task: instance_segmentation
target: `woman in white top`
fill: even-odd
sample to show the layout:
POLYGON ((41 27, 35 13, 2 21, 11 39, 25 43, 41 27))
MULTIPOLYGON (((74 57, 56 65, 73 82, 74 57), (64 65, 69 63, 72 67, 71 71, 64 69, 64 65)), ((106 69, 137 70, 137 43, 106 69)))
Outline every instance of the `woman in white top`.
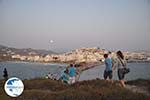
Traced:
POLYGON ((124 87, 125 87, 125 83, 124 79, 125 77, 124 68, 127 68, 127 62, 124 57, 123 53, 121 51, 117 51, 116 56, 117 54, 117 57, 115 63, 116 63, 114 67, 117 67, 118 71, 118 77, 120 81, 121 86, 124 87))

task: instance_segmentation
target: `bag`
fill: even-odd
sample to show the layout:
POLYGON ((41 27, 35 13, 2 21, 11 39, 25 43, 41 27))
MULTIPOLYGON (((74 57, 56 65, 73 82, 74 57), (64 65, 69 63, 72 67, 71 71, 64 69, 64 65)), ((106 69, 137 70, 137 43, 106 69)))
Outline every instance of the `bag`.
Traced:
POLYGON ((128 68, 123 68, 123 73, 126 74, 130 72, 130 69, 128 68))
MULTIPOLYGON (((125 67, 123 69, 123 73, 126 74, 130 72, 130 69, 125 67)), ((119 57, 120 63, 121 61, 122 66, 126 66, 125 65, 119 57)))

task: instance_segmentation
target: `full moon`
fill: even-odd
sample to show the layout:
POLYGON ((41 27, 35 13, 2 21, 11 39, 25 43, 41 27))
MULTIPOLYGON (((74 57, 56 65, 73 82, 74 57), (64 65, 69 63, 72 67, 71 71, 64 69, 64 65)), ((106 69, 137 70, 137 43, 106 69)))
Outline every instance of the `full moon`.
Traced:
POLYGON ((53 43, 55 41, 51 40, 50 39, 50 43, 53 43))

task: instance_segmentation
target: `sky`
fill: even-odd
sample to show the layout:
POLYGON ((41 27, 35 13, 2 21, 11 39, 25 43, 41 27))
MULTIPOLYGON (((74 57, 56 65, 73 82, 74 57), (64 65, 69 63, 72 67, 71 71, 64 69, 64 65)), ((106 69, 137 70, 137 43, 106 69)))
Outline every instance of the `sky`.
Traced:
POLYGON ((109 50, 120 50, 129 51, 150 50, 150 0, 0 0, 0 44, 2 45, 19 48, 26 48, 43 49, 57 51, 65 51, 72 50, 77 48, 86 47, 98 47, 109 50))

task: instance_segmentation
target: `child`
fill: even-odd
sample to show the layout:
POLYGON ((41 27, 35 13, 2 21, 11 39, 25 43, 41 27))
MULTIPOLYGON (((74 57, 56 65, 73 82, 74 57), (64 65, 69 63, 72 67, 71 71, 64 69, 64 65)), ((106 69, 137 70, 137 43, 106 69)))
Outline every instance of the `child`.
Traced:
POLYGON ((104 54, 105 62, 106 68, 105 66, 104 74, 104 78, 106 81, 109 76, 109 80, 111 80, 113 75, 112 74, 112 59, 108 57, 108 54, 104 54))
POLYGON ((68 72, 68 69, 66 69, 61 77, 61 80, 65 83, 70 84, 68 72))
POLYGON ((71 84, 75 83, 76 70, 74 66, 72 65, 74 64, 70 64, 69 71, 69 77, 70 75, 69 79, 71 83, 71 84))

